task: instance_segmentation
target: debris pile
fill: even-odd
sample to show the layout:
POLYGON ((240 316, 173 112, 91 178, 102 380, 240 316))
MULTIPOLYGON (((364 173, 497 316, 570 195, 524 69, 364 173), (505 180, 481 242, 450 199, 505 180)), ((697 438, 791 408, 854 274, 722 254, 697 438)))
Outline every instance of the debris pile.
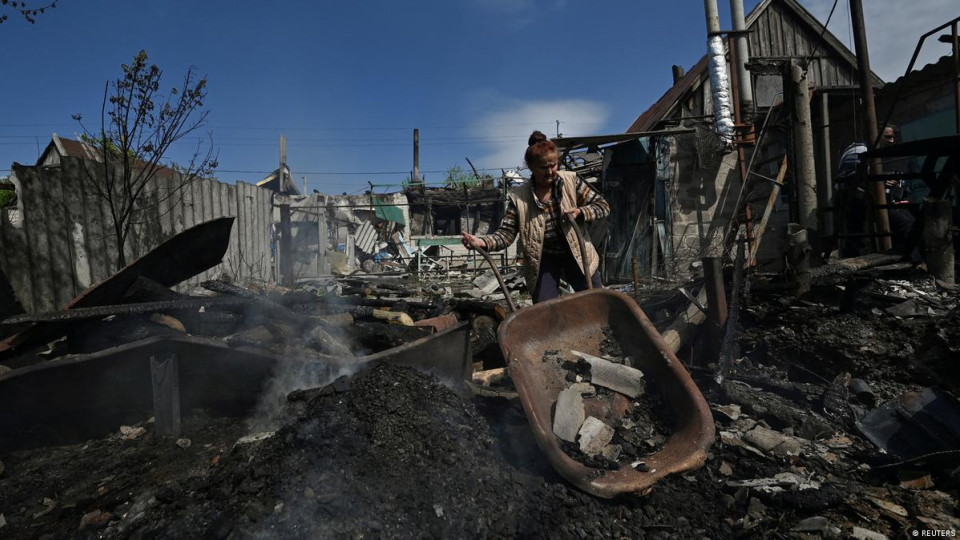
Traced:
MULTIPOLYGON (((642 458, 659 450, 671 432, 670 411, 665 405, 655 382, 638 369, 630 367, 630 357, 603 358, 572 350, 566 356, 557 350, 547 349, 541 361, 552 362, 565 371, 566 388, 560 392, 555 406, 552 426, 555 435, 562 440, 561 446, 568 455, 587 466, 603 470, 615 470, 627 464, 645 473, 648 469, 642 458)), ((612 340, 608 337, 604 342, 606 350, 619 348, 610 346, 612 340)))
MULTIPOLYGON (((892 538, 959 529, 956 457, 960 451, 960 306, 960 294, 911 267, 893 266, 830 275, 816 281, 802 300, 752 287, 743 294, 730 360, 718 382, 716 365, 692 361, 709 343, 697 342, 677 354, 709 401, 717 436, 703 467, 662 478, 648 495, 598 499, 574 488, 551 468, 537 444, 494 339, 504 311, 496 304, 441 293, 425 294, 419 281, 350 278, 300 290, 236 285, 220 280, 206 284, 206 296, 179 294, 142 276, 91 305, 19 320, 17 340, 8 341, 0 377, 0 400, 9 399, 15 382, 65 366, 75 370, 59 386, 71 392, 109 383, 102 397, 151 393, 123 368, 132 352, 174 342, 204 355, 180 357, 181 381, 183 394, 241 401, 268 390, 282 407, 264 423, 253 407, 184 407, 180 433, 164 438, 149 405, 112 416, 54 392, 0 407, 0 428, 25 416, 37 419, 13 442, 0 436, 0 535, 4 538, 257 537, 529 537, 892 538), (440 379, 382 358, 466 321, 471 328, 458 345, 472 352, 472 386, 440 379), (49 401, 77 409, 64 421, 40 414, 49 401), (99 432, 72 431, 80 420, 109 424, 99 432), (244 373, 260 382, 240 392, 229 390, 244 373), (919 309, 891 314, 893 303, 913 302, 919 309), (89 365, 104 366, 95 378, 78 370, 89 365), (212 382, 200 391, 192 386, 205 376, 212 382)), ((667 449, 677 420, 658 384, 609 334, 597 350, 552 349, 540 361, 561 373, 565 388, 548 418, 567 455, 605 475, 627 464, 643 472, 645 456, 667 449)), ((674 312, 658 293, 653 311, 666 324, 674 312)), ((416 354, 418 361, 446 355, 437 351, 416 354)))

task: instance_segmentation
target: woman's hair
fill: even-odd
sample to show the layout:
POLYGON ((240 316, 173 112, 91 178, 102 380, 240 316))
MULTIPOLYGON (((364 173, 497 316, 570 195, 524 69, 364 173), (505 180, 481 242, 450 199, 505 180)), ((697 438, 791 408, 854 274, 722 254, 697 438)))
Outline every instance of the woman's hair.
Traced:
POLYGON ((533 163, 545 160, 546 156, 551 153, 558 153, 556 145, 551 141, 541 131, 534 131, 530 136, 528 140, 528 147, 525 153, 524 160, 529 168, 533 163))

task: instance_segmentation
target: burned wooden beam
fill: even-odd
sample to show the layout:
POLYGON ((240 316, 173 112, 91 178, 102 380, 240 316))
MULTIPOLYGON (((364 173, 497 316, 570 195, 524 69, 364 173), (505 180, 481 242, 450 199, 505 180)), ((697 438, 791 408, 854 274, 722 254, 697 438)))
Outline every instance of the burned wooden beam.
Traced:
POLYGON ((12 317, 0 321, 0 325, 12 325, 26 323, 49 323, 75 321, 117 315, 149 313, 164 311, 195 310, 214 307, 223 308, 238 308, 253 305, 249 299, 242 298, 220 297, 203 298, 189 297, 188 298, 131 304, 123 304, 89 307, 32 314, 25 314, 12 317))

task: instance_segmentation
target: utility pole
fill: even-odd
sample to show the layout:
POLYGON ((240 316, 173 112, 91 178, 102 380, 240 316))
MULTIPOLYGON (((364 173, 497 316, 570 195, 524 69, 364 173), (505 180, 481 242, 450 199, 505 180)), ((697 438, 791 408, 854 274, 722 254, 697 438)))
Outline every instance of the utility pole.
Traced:
POLYGON ((420 179, 419 174, 419 129, 415 127, 413 134, 413 175, 412 182, 419 182, 420 179))
MULTIPOLYGON (((863 13, 862 0, 850 0, 851 19, 857 59, 861 93, 864 107, 864 128, 868 143, 872 149, 878 138, 878 128, 872 83, 868 48, 863 13)), ((876 233, 880 234, 877 243, 880 251, 886 251, 892 249, 892 240, 890 236, 889 217, 886 207, 887 203, 883 183, 874 180, 882 173, 882 164, 879 158, 871 159, 869 170, 870 174, 867 179, 875 210, 874 220, 876 233)))
POLYGON ((285 175, 286 153, 286 140, 285 135, 281 135, 280 139, 278 177, 278 191, 281 192, 285 191, 285 175))
MULTIPOLYGON (((754 101, 750 75, 745 65, 749 61, 748 40, 746 34, 738 33, 735 38, 736 47, 736 66, 731 67, 737 71, 737 78, 739 85, 739 95, 741 110, 751 119, 753 115, 754 101)), ((733 27, 736 32, 742 32, 746 30, 744 14, 743 0, 730 0, 730 7, 733 27)))
POLYGON ((559 130, 560 122, 559 120, 556 120, 556 137, 559 138, 560 138, 560 134, 559 130))

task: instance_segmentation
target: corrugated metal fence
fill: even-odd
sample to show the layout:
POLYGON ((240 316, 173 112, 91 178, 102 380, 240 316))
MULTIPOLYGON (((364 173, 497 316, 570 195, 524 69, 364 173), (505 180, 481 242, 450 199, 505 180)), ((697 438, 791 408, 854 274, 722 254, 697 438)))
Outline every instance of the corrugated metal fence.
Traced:
MULTIPOLYGON (((86 288, 107 278, 117 270, 117 248, 109 206, 82 177, 82 161, 65 157, 60 168, 14 166, 12 179, 18 190, 17 206, 0 209, 0 264, 25 310, 31 312, 57 309, 86 288)), ((219 217, 236 216, 228 250, 221 264, 190 280, 187 286, 227 273, 234 277, 266 280, 271 278, 270 232, 271 228, 271 191, 241 182, 232 185, 206 179, 196 180, 184 186, 173 176, 159 177, 148 188, 137 213, 125 250, 126 260, 130 263, 172 236, 200 223, 219 217)))

